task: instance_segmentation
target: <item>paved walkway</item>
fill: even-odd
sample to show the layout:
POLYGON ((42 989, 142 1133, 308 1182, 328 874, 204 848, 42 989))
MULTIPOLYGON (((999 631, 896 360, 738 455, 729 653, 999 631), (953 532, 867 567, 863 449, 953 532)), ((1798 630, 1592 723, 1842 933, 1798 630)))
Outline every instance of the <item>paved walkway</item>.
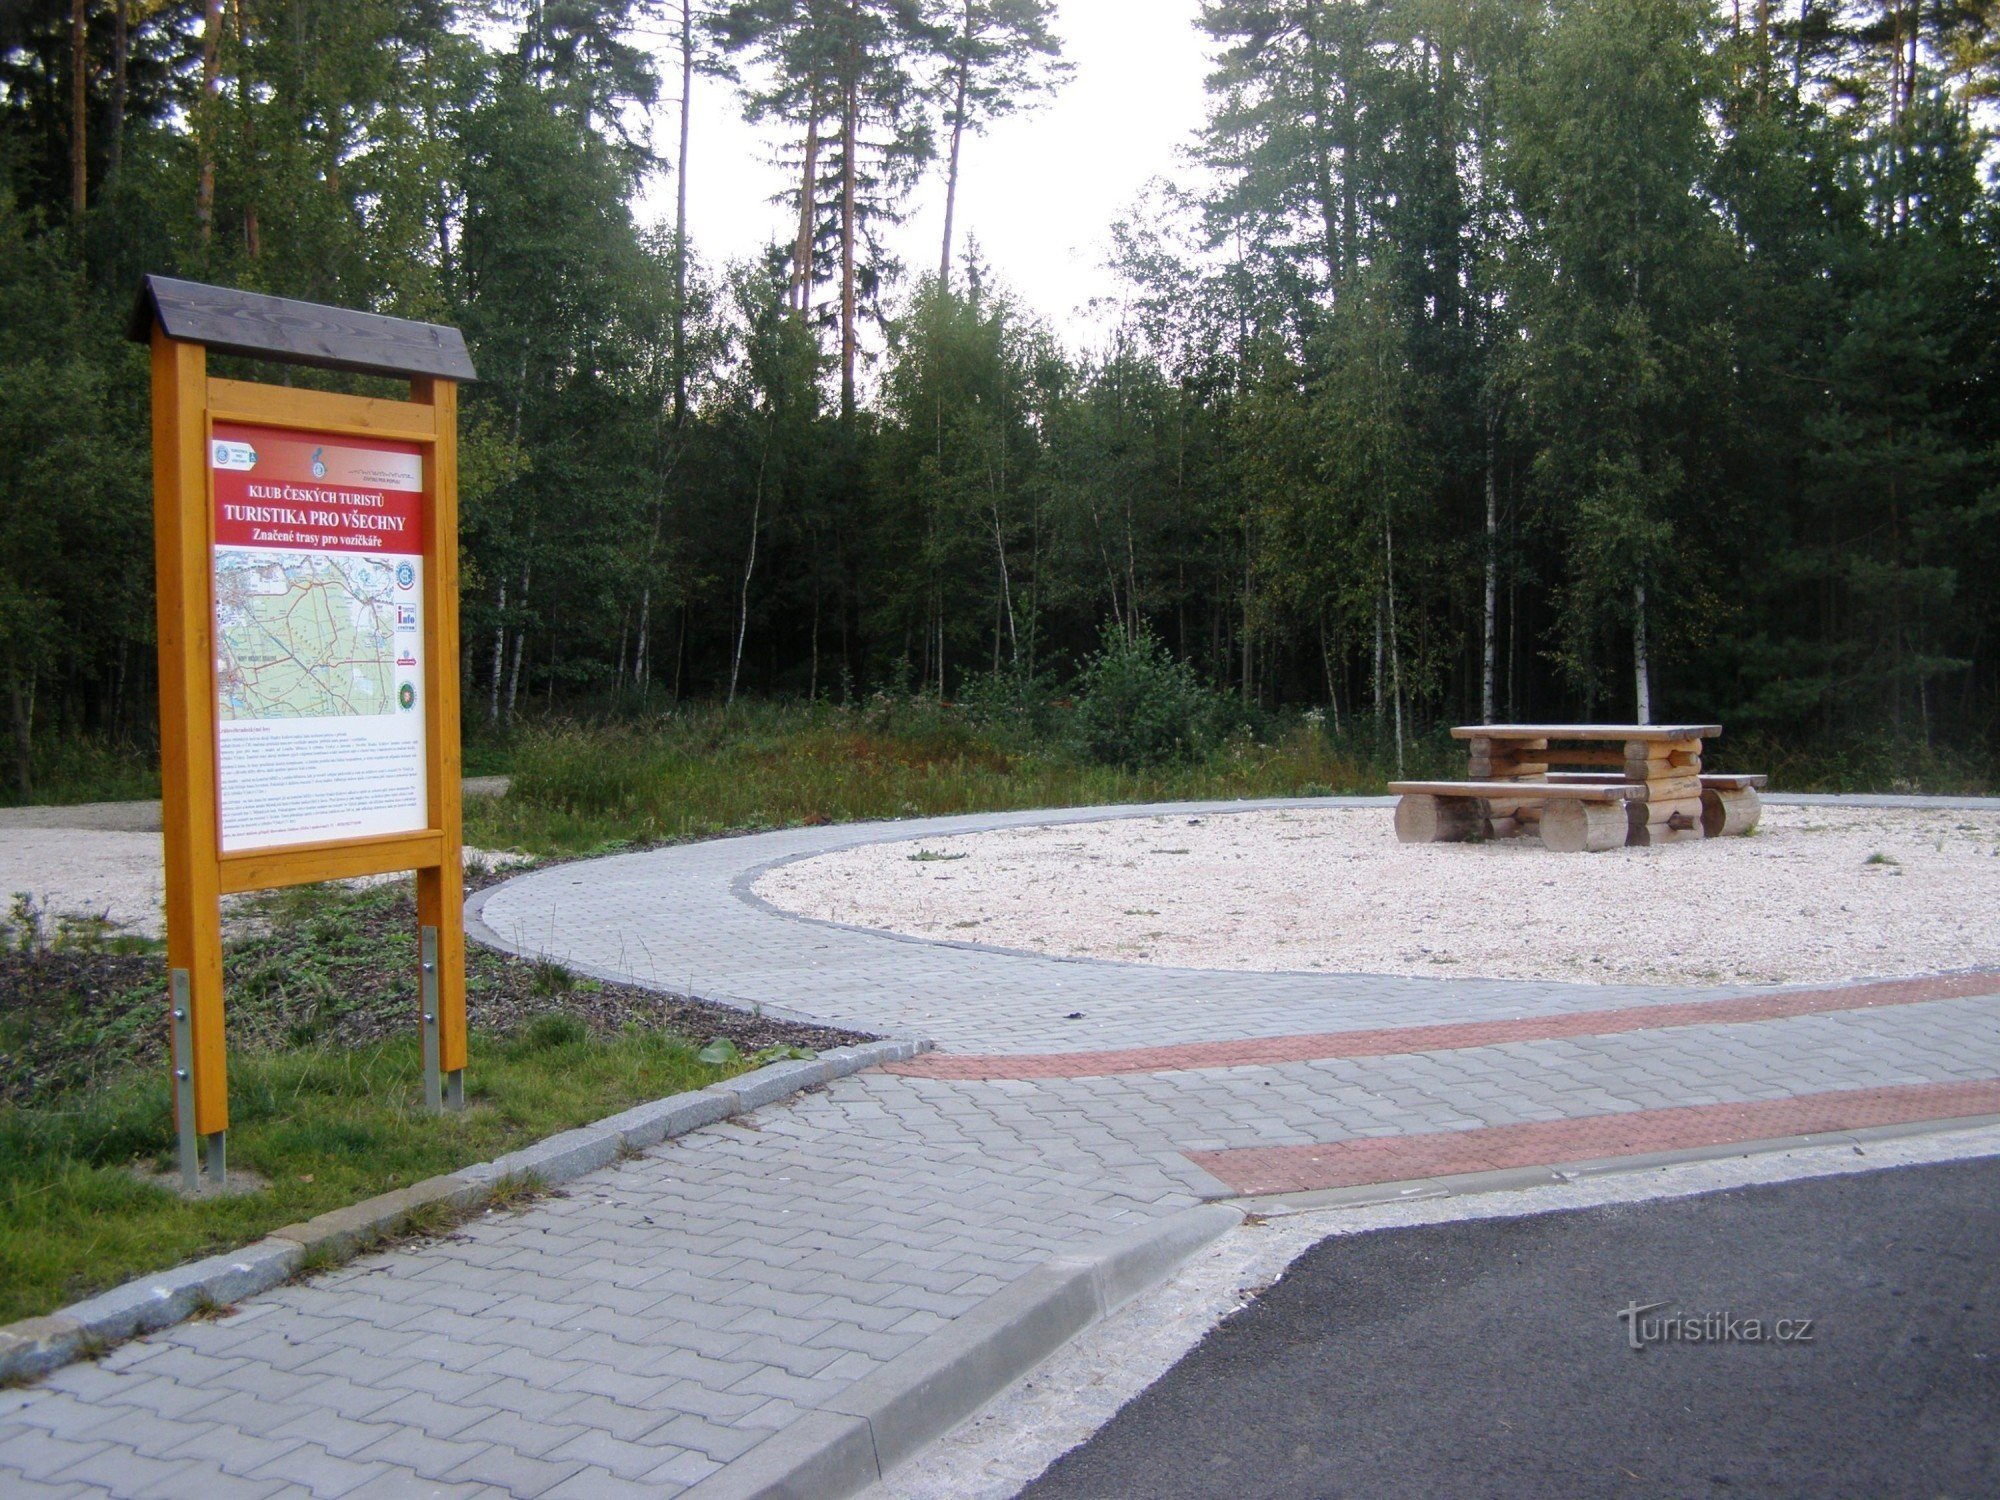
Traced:
MULTIPOLYGON (((494 888, 476 908, 476 931, 579 969, 873 1031, 930 1036, 941 1051, 667 1143, 523 1212, 488 1215, 446 1241, 379 1257, 133 1344, 0 1401, 0 1492, 190 1495, 458 1493, 597 1496, 723 1493, 728 1464, 1064 1248, 1216 1198, 2000 1112, 2000 975, 1772 992, 1196 972, 1037 957, 890 937, 786 917, 748 894, 761 869, 851 843, 1112 813, 1004 815, 781 832, 556 867, 494 888)), ((1114 815, 1213 816, 1227 804, 1120 810, 1114 815)))

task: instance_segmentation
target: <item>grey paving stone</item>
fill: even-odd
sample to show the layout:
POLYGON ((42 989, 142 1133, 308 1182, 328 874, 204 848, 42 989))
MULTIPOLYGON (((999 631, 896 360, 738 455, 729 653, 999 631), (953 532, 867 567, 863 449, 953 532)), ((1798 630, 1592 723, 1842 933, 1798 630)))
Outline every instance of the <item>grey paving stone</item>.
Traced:
POLYGON ((308 1491, 319 1500, 339 1500, 365 1485, 388 1474, 391 1470, 387 1464, 352 1461, 314 1443, 308 1443, 273 1460, 248 1474, 246 1478, 276 1480, 287 1486, 308 1491))
POLYGON ((623 1479, 607 1470, 586 1467, 545 1493, 545 1500, 661 1500, 679 1493, 685 1487, 679 1482, 640 1482, 623 1479))
POLYGON ((445 1478, 487 1484, 502 1489, 521 1500, 533 1500, 578 1472, 584 1465, 574 1462, 553 1462, 529 1458, 501 1445, 493 1445, 474 1455, 445 1478))
MULTIPOLYGON (((1151 1226, 1191 1208, 1219 1185, 1180 1154, 1192 1148, 1326 1141, 1859 1087, 2000 1077, 2000 997, 1978 997, 1740 1025, 1680 1027, 1414 1055, 1065 1080, 961 1084, 868 1071, 833 1077, 855 1061, 914 1053, 922 1036, 961 1050, 1004 1053, 1185 1042, 1618 1008, 1736 992, 1306 976, 1216 975, 1079 964, 915 943, 788 919, 745 898, 745 879, 766 862, 865 839, 1026 822, 1045 814, 779 832, 661 850, 539 872, 485 894, 480 916, 496 930, 563 934, 562 963, 741 1004, 908 1038, 884 1049, 839 1052, 735 1085, 754 1099, 782 1080, 786 1096, 749 1115, 666 1136, 721 1095, 680 1096, 518 1154, 509 1170, 581 1171, 562 1196, 474 1219, 450 1238, 370 1257, 330 1276, 253 1295, 240 1318, 158 1334, 0 1401, 0 1482, 69 1483, 73 1466, 127 1452, 161 1483, 208 1480, 199 1500, 298 1462, 361 1495, 530 1492, 743 1494, 758 1475, 803 1475, 829 1495, 874 1463, 874 1441, 859 1418, 828 1413, 938 1330, 967 1327, 1040 1265, 1123 1226, 1151 1226)), ((1142 1256, 1120 1273, 1093 1272, 1093 1297, 1108 1303, 1154 1274, 1142 1256)))
POLYGON ((504 1496, 507 1492, 494 1486, 475 1482, 443 1482, 427 1478, 407 1468, 392 1468, 386 1473, 351 1492, 344 1500, 487 1500, 491 1497, 504 1496))

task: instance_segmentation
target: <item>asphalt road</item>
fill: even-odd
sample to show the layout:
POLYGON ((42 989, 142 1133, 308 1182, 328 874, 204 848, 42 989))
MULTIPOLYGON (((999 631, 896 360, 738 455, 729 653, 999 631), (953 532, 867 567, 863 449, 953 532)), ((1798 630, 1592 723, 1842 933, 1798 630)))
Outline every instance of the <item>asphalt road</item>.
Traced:
POLYGON ((1217 1329, 1087 1443, 1061 1458, 1024 1494, 1029 1497, 1622 1496, 1992 1497, 2000 1494, 2000 1157, 1767 1185, 1691 1198, 1343 1236, 1310 1249, 1276 1285, 1217 1329), (1763 1319, 1765 1341, 1654 1342, 1634 1352, 1629 1327, 1710 1313, 1763 1319), (1775 1341, 1776 1319, 1812 1318, 1810 1340, 1775 1341), (1620 1309, 1662 1301, 1670 1306, 1622 1320, 1620 1309))

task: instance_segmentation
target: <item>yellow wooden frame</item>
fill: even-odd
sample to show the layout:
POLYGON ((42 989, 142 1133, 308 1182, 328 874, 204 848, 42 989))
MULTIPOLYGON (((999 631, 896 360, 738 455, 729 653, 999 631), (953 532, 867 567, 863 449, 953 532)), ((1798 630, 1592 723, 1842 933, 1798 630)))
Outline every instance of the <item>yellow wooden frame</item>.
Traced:
POLYGON ((205 345, 171 338, 155 323, 151 335, 161 756, 169 969, 187 972, 187 1049, 174 1063, 190 1075, 195 1132, 212 1139, 228 1129, 228 1106, 219 901, 224 894, 407 870, 416 871, 419 928, 435 928, 439 1071, 462 1074, 466 1059, 459 707, 457 425, 457 382, 442 377, 414 377, 408 402, 355 396, 208 377, 205 345), (424 694, 428 828, 405 834, 222 853, 220 838, 213 587, 214 513, 208 443, 217 421, 235 421, 326 434, 414 442, 427 448, 423 490, 424 694))

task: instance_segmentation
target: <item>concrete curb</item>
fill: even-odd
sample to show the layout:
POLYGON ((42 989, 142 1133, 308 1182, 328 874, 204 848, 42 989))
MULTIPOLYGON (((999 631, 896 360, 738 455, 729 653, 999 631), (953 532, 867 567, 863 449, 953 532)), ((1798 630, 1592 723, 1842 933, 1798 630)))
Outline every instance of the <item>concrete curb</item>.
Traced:
POLYGON ((1073 1338, 1167 1276, 1194 1253, 1244 1221, 1242 1210, 1209 1203, 1051 1259, 685 1492, 685 1500, 837 1500, 867 1487, 938 1436, 964 1420, 1073 1338))
POLYGON ((838 1049, 811 1060, 777 1062, 717 1085, 644 1104, 489 1161, 425 1180, 273 1231, 260 1241, 217 1256, 141 1277, 48 1315, 0 1326, 0 1382, 15 1383, 38 1378, 78 1358, 93 1357, 117 1343, 270 1289, 300 1273, 346 1260, 421 1224, 424 1212, 436 1207, 456 1213, 477 1209, 513 1183, 547 1186, 569 1181, 610 1164, 622 1156, 865 1069, 909 1059, 930 1048, 926 1041, 902 1039, 838 1049))

